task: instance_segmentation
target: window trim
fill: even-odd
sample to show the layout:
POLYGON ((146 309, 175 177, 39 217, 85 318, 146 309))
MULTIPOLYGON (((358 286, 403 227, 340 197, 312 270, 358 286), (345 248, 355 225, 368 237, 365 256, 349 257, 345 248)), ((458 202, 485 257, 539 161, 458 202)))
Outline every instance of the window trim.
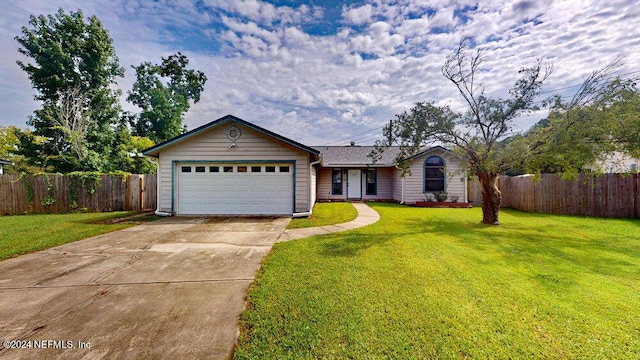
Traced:
POLYGON ((331 175, 331 194, 334 195, 343 195, 344 191, 344 181, 343 176, 344 178, 343 172, 341 168, 332 168, 331 175), (340 190, 336 192, 336 184, 339 184, 340 190), (339 183, 336 182, 336 175, 339 174, 339 183))
POLYGON ((367 168, 365 176, 365 191, 366 195, 377 195, 377 168, 367 168), (372 173, 373 175, 373 182, 369 184, 369 174, 372 173), (369 191, 369 185, 372 184, 374 188, 372 192, 369 191))
POLYGON ((436 155, 431 155, 424 160, 423 167, 423 193, 446 192, 447 183, 446 182, 446 162, 444 158, 440 156, 436 155), (434 178, 427 178, 427 166, 428 161, 433 158, 438 158, 442 162, 442 166, 434 166, 432 165, 428 167, 434 169, 438 168, 442 168, 442 177, 434 178), (442 190, 427 190, 427 180, 442 180, 442 190))

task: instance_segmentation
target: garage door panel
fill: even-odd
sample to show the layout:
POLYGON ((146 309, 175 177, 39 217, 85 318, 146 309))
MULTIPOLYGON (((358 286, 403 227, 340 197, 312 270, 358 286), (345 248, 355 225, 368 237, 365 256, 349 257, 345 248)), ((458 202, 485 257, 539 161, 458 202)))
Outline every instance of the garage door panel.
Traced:
POLYGON ((192 172, 182 172, 181 168, 190 164, 181 164, 178 168, 179 179, 177 184, 178 202, 178 214, 250 215, 274 215, 291 214, 293 210, 293 177, 290 164, 273 164, 261 165, 248 163, 239 165, 221 164, 204 164, 205 172, 195 172, 195 165, 191 165, 192 172), (281 172, 280 166, 289 168, 289 172, 281 172), (211 167, 218 167, 220 172, 211 172, 211 167), (225 172, 224 167, 232 167, 233 172, 225 172), (267 167, 275 168, 276 172, 267 172, 267 167), (238 167, 243 167, 247 172, 239 172, 238 167))

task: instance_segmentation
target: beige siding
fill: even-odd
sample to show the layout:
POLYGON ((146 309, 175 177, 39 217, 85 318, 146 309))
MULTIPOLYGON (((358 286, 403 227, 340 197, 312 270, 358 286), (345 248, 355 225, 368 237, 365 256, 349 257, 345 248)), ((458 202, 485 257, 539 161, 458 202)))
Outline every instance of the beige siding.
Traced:
POLYGON ((343 171, 343 195, 332 195, 332 168, 320 168, 318 173, 317 184, 317 196, 318 200, 346 200, 346 179, 347 175, 345 171, 343 171))
MULTIPOLYGON (((159 157, 159 175, 160 210, 170 212, 172 208, 171 199, 172 189, 172 161, 244 161, 295 161, 295 212, 305 212, 309 210, 309 153, 236 123, 226 123, 185 140, 162 150, 159 157), (230 149, 231 142, 225 133, 233 124, 241 129, 242 133, 241 137, 235 141, 236 146, 230 149)), ((174 203, 178 202, 176 190, 174 196, 174 203)), ((173 181, 177 181, 176 175, 173 181)), ((176 168, 173 173, 177 174, 176 168)))
POLYGON ((364 200, 391 200, 393 197, 393 168, 377 168, 377 195, 366 195, 366 176, 365 169, 363 169, 362 193, 364 200))
MULTIPOLYGON (((361 182, 362 196, 362 200, 389 200, 393 199, 394 171, 396 169, 390 168, 377 168, 377 195, 366 195, 366 168, 362 168, 362 184, 361 182)), ((331 176, 332 172, 332 168, 320 168, 317 181, 317 198, 320 200, 346 200, 346 190, 347 172, 348 168, 343 168, 343 195, 332 195, 332 181, 331 176)))
POLYGON ((434 155, 440 156, 445 160, 446 172, 445 189, 449 197, 447 201, 451 201, 451 196, 458 196, 458 202, 466 202, 466 174, 463 168, 462 169, 459 162, 452 154, 439 150, 435 150, 417 158, 413 162, 411 166, 411 174, 406 176, 405 181, 405 203, 410 204, 421 201, 425 201, 425 194, 423 191, 424 172, 423 165, 427 157, 434 155))
POLYGON ((399 202, 403 202, 402 193, 402 184, 401 171, 397 169, 394 168, 393 173, 393 196, 392 194, 393 199, 399 202))

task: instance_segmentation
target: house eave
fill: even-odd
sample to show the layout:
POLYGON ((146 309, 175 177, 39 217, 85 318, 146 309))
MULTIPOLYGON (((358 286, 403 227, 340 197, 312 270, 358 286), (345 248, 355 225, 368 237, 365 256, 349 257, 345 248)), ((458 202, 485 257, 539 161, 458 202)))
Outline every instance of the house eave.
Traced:
POLYGON ((142 151, 143 155, 158 158, 161 150, 186 140, 205 131, 222 125, 228 122, 235 122, 242 125, 273 138, 274 138, 313 155, 317 156, 321 153, 318 150, 282 136, 232 115, 225 115, 225 116, 180 135, 142 151))
POLYGON ((322 167, 329 168, 385 168, 394 167, 394 165, 384 164, 322 164, 322 167))

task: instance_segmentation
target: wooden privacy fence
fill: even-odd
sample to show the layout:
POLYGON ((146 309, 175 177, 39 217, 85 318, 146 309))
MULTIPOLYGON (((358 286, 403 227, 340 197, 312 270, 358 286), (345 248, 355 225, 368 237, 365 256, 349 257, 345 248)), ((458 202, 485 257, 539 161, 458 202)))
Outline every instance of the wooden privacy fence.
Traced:
POLYGON ((0 215, 12 215, 30 213, 62 213, 79 210, 94 212, 130 210, 151 210, 156 208, 156 175, 100 175, 97 183, 92 179, 85 180, 84 185, 80 178, 76 176, 54 174, 28 175, 23 177, 13 174, 0 175, 0 215))
MULTIPOLYGON (((576 180, 566 181, 553 174, 542 174, 541 178, 535 183, 532 177, 526 176, 510 177, 502 175, 499 179, 499 186, 502 193, 502 206, 529 212, 534 212, 554 214, 581 215, 604 217, 633 218, 640 218, 640 178, 638 174, 607 174, 599 176, 580 174, 576 180)), ((481 187, 478 181, 470 182, 469 197, 473 204, 479 207, 482 203, 481 187)))

